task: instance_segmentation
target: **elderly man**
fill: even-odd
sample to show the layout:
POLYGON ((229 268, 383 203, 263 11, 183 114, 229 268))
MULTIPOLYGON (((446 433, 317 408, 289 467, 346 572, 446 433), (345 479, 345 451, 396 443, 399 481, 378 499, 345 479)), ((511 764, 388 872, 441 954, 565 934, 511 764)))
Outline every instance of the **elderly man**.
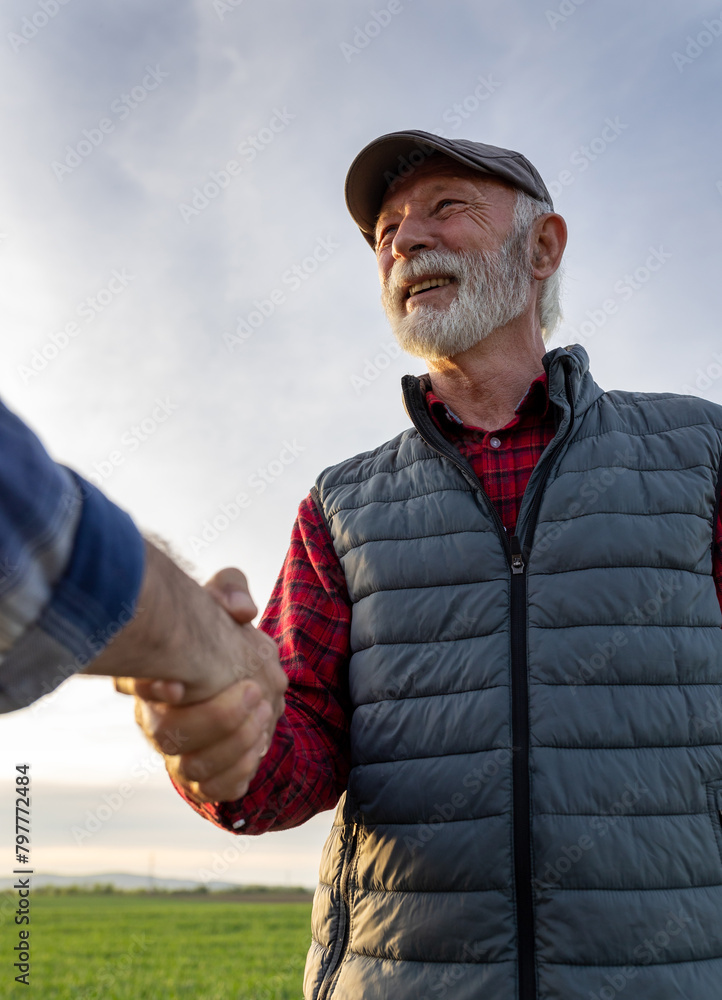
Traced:
POLYGON ((178 724, 188 736, 187 754, 167 760, 178 788, 200 813, 227 829, 253 834, 292 826, 339 802, 323 858, 305 980, 307 1000, 410 1000, 446 996, 461 1000, 609 1000, 621 993, 637 1000, 719 1000, 722 969, 722 745, 718 711, 722 666, 722 530, 719 516, 722 408, 685 396, 605 392, 592 381, 582 347, 545 351, 544 341, 558 320, 558 274, 567 232, 537 171, 522 155, 504 149, 412 131, 382 136, 359 153, 347 177, 347 204, 378 260, 385 310, 401 346, 428 363, 429 375, 403 378, 404 402, 413 427, 382 446, 324 471, 299 512, 287 558, 261 627, 278 640, 290 682, 286 710, 257 774, 239 799, 224 776, 234 763, 234 732, 243 716, 217 707, 217 701, 157 712, 151 702, 142 706, 144 729, 156 741, 178 724))

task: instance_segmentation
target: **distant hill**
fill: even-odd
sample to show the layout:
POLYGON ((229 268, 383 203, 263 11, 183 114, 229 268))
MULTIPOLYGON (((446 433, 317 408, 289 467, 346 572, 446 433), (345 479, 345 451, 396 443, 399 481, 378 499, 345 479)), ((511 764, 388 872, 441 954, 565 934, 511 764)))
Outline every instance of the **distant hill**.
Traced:
MULTIPOLYGON (((125 873, 101 873, 89 875, 66 876, 40 873, 32 877, 32 886, 37 888, 47 886, 69 887, 73 885, 85 888, 89 888, 97 884, 111 884, 115 887, 122 890, 147 889, 173 891, 194 890, 203 884, 197 881, 150 877, 125 873)), ((208 891, 243 890, 245 887, 235 883, 213 881, 207 884, 208 891)), ((11 878, 0 878, 0 890, 11 888, 18 876, 11 878)))

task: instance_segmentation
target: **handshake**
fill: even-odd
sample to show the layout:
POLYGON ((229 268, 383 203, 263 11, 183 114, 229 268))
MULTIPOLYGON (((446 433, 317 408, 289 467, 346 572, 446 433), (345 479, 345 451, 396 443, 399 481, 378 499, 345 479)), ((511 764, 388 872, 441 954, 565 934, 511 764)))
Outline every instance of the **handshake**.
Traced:
POLYGON ((154 545, 146 542, 146 568, 135 617, 83 672, 87 674, 109 674, 116 677, 116 690, 136 696, 136 720, 152 744, 164 755, 169 775, 194 802, 231 801, 243 797, 269 746, 278 720, 283 712, 287 682, 274 640, 250 624, 257 611, 249 593, 244 575, 236 569, 223 569, 201 588, 154 545))

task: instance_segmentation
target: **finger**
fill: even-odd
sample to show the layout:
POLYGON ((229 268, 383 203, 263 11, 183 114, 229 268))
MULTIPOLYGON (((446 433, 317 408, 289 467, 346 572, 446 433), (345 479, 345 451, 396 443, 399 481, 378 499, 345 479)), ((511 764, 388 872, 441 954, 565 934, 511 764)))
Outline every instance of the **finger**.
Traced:
POLYGON ((136 690, 136 694, 148 700, 163 702, 172 705, 179 704, 184 698, 186 691, 186 685, 178 681, 155 680, 153 681, 144 681, 139 687, 148 684, 148 693, 146 694, 136 690))
POLYGON ((205 584, 205 588, 236 622, 243 624, 251 622, 258 612, 257 608, 250 595, 246 578, 242 572, 235 568, 226 568, 219 571, 205 584))
POLYGON ((266 702, 262 702, 236 731, 230 736, 198 752, 181 755, 177 772, 188 782, 208 782, 232 768, 251 750, 256 749, 256 765, 260 758, 259 747, 264 748, 270 743, 267 727, 268 722, 271 717, 271 706, 266 702))
POLYGON ((157 680, 128 677, 114 678, 115 689, 120 693, 128 695, 134 695, 146 701, 156 701, 171 704, 178 704, 182 701, 185 694, 185 686, 182 682, 157 680))
POLYGON ((231 735, 243 725, 247 718, 262 700, 263 693, 259 686, 251 681, 238 681, 208 700, 188 705, 175 706, 160 702, 136 699, 136 720, 150 740, 164 753, 170 755, 194 753, 219 742, 231 735))
POLYGON ((182 682, 161 680, 140 679, 136 681, 135 690, 136 696, 146 701, 161 702, 171 705, 179 704, 185 695, 186 687, 182 682))
POLYGON ((182 701, 185 694, 185 686, 182 682, 145 679, 127 677, 129 678, 115 678, 115 688, 119 693, 133 695, 146 701, 164 702, 171 705, 178 704, 182 701))
POLYGON ((243 797, 247 792, 251 782, 258 772, 261 762, 261 752, 263 745, 262 740, 252 747, 228 769, 212 778, 194 784, 194 792, 205 801, 219 802, 228 801, 235 801, 243 797))
POLYGON ((245 646, 244 665, 247 677, 257 680, 276 709, 277 717, 283 712, 283 696, 288 686, 288 679, 280 663, 278 647, 275 641, 263 631, 252 626, 247 626, 242 629, 245 646))

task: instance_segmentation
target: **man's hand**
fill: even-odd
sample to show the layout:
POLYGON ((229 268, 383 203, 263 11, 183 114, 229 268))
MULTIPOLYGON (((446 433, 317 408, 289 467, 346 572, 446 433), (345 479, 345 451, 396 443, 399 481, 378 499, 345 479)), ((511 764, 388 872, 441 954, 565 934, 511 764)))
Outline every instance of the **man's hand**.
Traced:
POLYGON ((244 795, 271 741, 276 723, 283 711, 287 678, 280 665, 277 648, 273 640, 250 624, 257 610, 248 592, 245 576, 237 569, 224 569, 207 582, 205 588, 236 622, 233 628, 242 635, 248 679, 239 680, 211 698, 195 704, 189 704, 184 686, 176 682, 122 678, 115 683, 118 690, 136 694, 136 720, 151 743, 164 755, 167 769, 172 777, 195 802, 234 800, 244 795))
POLYGON ((251 679, 258 685, 264 698, 272 708, 273 728, 284 709, 283 697, 288 685, 287 677, 280 664, 277 645, 273 639, 250 624, 257 613, 257 609, 249 593, 245 575, 236 568, 226 568, 214 575, 203 587, 241 628, 248 645, 248 672, 244 672, 243 677, 251 679))
POLYGON ((168 773, 193 801, 200 803, 207 801, 232 801, 244 795, 270 743, 276 719, 268 701, 264 700, 260 687, 251 681, 238 681, 206 702, 177 706, 136 698, 136 720, 151 743, 163 754, 168 773))

